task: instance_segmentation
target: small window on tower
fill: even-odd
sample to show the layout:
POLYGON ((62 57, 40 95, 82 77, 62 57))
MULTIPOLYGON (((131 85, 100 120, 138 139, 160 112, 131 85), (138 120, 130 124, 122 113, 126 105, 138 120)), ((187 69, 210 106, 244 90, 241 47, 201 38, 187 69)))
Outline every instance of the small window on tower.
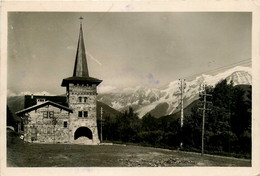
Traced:
POLYGON ((87 97, 84 97, 84 101, 86 104, 87 100, 87 97))
POLYGON ((50 134, 51 134, 51 128, 49 126, 47 129, 47 133, 50 134))
POLYGON ((82 117, 82 111, 79 111, 78 113, 78 117, 82 117))
POLYGON ((88 117, 88 111, 84 111, 84 116, 85 118, 88 117))
POLYGON ((77 98, 79 99, 79 102, 82 102, 82 97, 77 98))
POLYGON ((64 128, 67 128, 67 121, 64 121, 64 128))

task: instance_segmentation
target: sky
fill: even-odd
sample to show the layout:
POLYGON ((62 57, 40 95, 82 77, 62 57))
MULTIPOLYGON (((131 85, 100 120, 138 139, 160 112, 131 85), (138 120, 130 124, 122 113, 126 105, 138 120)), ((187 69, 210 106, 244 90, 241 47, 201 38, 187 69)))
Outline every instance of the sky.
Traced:
POLYGON ((9 12, 8 17, 8 83, 7 87, 9 92, 16 94, 23 92, 39 92, 46 91, 54 95, 65 94, 65 88, 60 86, 63 78, 72 77, 79 33, 79 16, 84 17, 83 26, 84 40, 87 53, 87 59, 90 76, 103 80, 100 86, 104 91, 116 88, 126 88, 140 86, 144 86, 152 88, 160 88, 164 87, 174 80, 239 62, 251 58, 251 46, 252 14, 248 12, 87 12, 83 13, 51 12, 9 12))

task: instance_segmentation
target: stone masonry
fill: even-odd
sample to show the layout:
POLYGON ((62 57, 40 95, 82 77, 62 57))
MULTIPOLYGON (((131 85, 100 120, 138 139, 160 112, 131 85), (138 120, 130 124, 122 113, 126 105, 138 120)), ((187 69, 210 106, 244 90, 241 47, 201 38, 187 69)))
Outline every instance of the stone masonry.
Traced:
POLYGON ((71 140, 71 135, 68 134, 72 132, 71 131, 68 127, 64 127, 64 123, 70 124, 70 117, 71 113, 51 105, 47 105, 43 107, 29 112, 23 117, 26 119, 24 123, 24 140, 28 142, 32 142, 41 143, 41 142, 48 143, 69 143, 71 140), (53 113, 53 117, 49 116, 53 113), (56 122, 53 120, 56 119, 56 122))
POLYGON ((80 127, 86 127, 90 129, 92 133, 92 142, 86 140, 85 142, 89 144, 91 143, 95 144, 99 143, 97 127, 96 109, 96 105, 97 93, 96 85, 93 84, 92 86, 86 85, 78 85, 80 84, 75 85, 70 83, 69 85, 68 96, 69 108, 74 110, 70 117, 70 125, 69 125, 72 132, 71 134, 70 132, 70 139, 73 139, 74 134, 76 130, 80 127), (81 117, 79 117, 79 112, 83 112, 81 117), (84 117, 84 112, 87 112, 87 117, 84 117))

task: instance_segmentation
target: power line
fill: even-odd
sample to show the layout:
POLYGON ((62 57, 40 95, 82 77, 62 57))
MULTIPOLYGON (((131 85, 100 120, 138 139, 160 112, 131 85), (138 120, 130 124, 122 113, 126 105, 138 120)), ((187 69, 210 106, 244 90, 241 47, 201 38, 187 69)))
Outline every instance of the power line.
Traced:
POLYGON ((219 74, 221 75, 215 75, 209 78, 205 78, 207 79, 204 81, 209 82, 214 82, 216 79, 217 83, 220 79, 220 78, 225 79, 227 78, 223 78, 223 75, 219 74))
POLYGON ((227 69, 233 67, 234 66, 243 65, 247 64, 245 65, 249 65, 249 63, 245 63, 243 64, 239 63, 241 64, 231 65, 227 66, 218 68, 213 70, 208 71, 199 73, 185 77, 187 79, 188 79, 198 76, 202 74, 214 74, 214 72, 219 72, 219 71, 227 69))
POLYGON ((210 70, 203 72, 198 73, 184 77, 183 78, 189 79, 202 74, 211 73, 211 74, 215 72, 230 68, 231 67, 241 65, 250 65, 251 63, 251 58, 249 59, 247 59, 239 61, 238 62, 227 65, 221 67, 215 68, 217 69, 210 70))
POLYGON ((218 72, 222 70, 224 70, 235 66, 242 65, 246 65, 244 64, 249 65, 249 63, 243 63, 245 64, 238 63, 240 64, 226 66, 215 69, 208 71, 199 73, 185 77, 187 79, 188 79, 198 76, 202 74, 214 74, 214 72, 218 72))

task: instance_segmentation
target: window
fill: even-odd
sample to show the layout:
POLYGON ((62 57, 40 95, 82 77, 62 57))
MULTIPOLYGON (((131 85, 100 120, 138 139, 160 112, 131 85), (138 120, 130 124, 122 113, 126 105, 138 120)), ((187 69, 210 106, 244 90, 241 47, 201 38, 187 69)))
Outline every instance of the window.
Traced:
POLYGON ((64 128, 67 128, 67 121, 64 121, 64 128))
POLYGON ((40 104, 45 102, 45 99, 37 99, 36 102, 36 104, 40 104))
POLYGON ((52 131, 51 127, 48 127, 47 129, 47 133, 50 134, 52 133, 52 131))
POLYGON ((79 102, 82 102, 82 97, 80 97, 78 98, 79 102))
POLYGON ((88 111, 84 111, 84 117, 88 117, 88 111))
POLYGON ((78 117, 82 117, 82 111, 79 111, 78 113, 78 117))
POLYGON ((49 118, 53 118, 54 116, 54 111, 50 111, 49 114, 49 118))
POLYGON ((37 99, 37 102, 45 102, 45 99, 37 99))
POLYGON ((82 117, 87 118, 88 116, 88 111, 78 111, 78 117, 82 117))
POLYGON ((43 118, 48 118, 48 112, 46 111, 44 112, 43 113, 43 118))
POLYGON ((46 111, 44 112, 43 113, 43 118, 53 118, 54 116, 54 111, 48 111, 50 112, 46 111))
POLYGON ((87 97, 84 97, 84 101, 86 104, 87 100, 87 97))

